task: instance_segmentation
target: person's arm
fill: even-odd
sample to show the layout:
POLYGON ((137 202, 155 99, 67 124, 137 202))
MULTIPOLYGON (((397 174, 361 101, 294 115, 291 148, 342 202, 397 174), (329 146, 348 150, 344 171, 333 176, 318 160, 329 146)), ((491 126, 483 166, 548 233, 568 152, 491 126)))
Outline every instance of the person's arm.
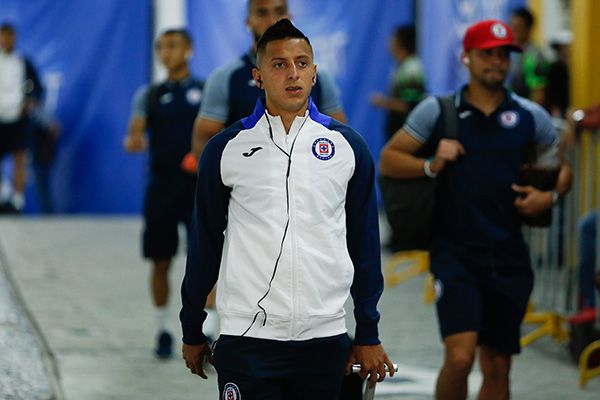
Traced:
POLYGON ((228 141, 226 137, 210 142, 207 146, 207 151, 203 153, 199 165, 194 208, 191 224, 185 273, 181 289, 182 307, 180 314, 183 336, 183 356, 187 366, 193 373, 207 379, 203 369, 203 362, 205 357, 210 357, 207 341, 202 329, 206 314, 204 310, 207 297, 217 281, 222 254, 227 218, 230 189, 222 183, 220 163, 223 150, 228 141))
POLYGON ((319 71, 317 74, 321 90, 321 103, 319 109, 321 112, 330 116, 334 119, 343 123, 347 123, 347 119, 344 113, 340 95, 340 91, 333 79, 326 71, 319 71))
POLYGON ((437 174, 443 170, 448 162, 454 161, 466 151, 458 141, 453 139, 442 139, 439 144, 434 158, 430 160, 413 156, 430 138, 434 126, 440 114, 439 102, 433 97, 429 97, 419 104, 409 115, 405 125, 388 142, 382 150, 379 165, 379 172, 385 176, 404 179, 423 177, 425 173, 425 166, 426 162, 431 173, 437 174))
POLYGON ((526 186, 513 184, 512 189, 521 196, 516 197, 514 204, 520 214, 528 216, 535 216, 542 213, 554 205, 558 198, 562 198, 570 189, 572 181, 572 173, 569 165, 565 160, 561 164, 556 185, 553 191, 542 191, 532 186, 526 186))
POLYGON ((380 247, 377 206, 375 192, 375 176, 374 165, 367 146, 363 139, 356 132, 350 139, 355 155, 355 168, 353 176, 348 184, 345 209, 346 213, 347 239, 347 247, 355 269, 351 292, 354 304, 354 314, 356 322, 356 326, 353 349, 346 365, 346 373, 350 372, 352 364, 360 363, 362 367, 360 374, 363 379, 370 373, 370 386, 386 377, 385 365, 387 365, 391 376, 395 372, 392 363, 385 352, 378 336, 378 323, 381 317, 377 309, 377 304, 383 291, 383 278, 381 272, 380 247))
POLYGON ((195 121, 193 129, 192 152, 197 158, 199 158, 204 148, 210 139, 217 133, 225 128, 224 122, 205 118, 198 116, 195 121))
POLYGON ((220 68, 210 74, 205 84, 201 106, 198 115, 194 124, 192 140, 192 152, 198 160, 204 148, 210 139, 216 134, 225 128, 225 123, 229 114, 229 100, 228 87, 230 79, 229 68, 220 68))
MULTIPOLYGON (((572 174, 570 166, 565 160, 561 160, 560 168, 556 185, 554 189, 550 191, 542 191, 531 186, 526 186, 513 184, 512 188, 519 196, 516 197, 514 204, 520 214, 528 216, 534 216, 542 213, 553 206, 557 199, 565 195, 571 187, 572 179, 572 174)), ((551 119, 547 112, 541 108, 541 106, 536 105, 530 110, 534 116, 535 130, 534 138, 536 145, 547 147, 546 151, 560 153, 558 149, 559 147, 558 136, 551 119)))
POLYGON ((142 87, 135 92, 132 104, 132 112, 129 123, 128 130, 123 142, 123 146, 127 152, 142 152, 147 149, 148 145, 145 132, 147 125, 147 99, 149 90, 148 87, 142 87))

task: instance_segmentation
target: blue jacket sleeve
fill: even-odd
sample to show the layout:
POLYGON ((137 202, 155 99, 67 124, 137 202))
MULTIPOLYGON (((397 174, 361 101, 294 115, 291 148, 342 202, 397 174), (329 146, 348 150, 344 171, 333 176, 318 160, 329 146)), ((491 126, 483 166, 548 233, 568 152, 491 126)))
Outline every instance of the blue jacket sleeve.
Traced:
POLYGON ((227 217, 230 189, 222 183, 220 167, 222 153, 228 141, 228 135, 221 134, 214 137, 205 147, 199 165, 195 202, 191 224, 185 275, 181 288, 182 308, 180 313, 183 335, 183 342, 190 345, 200 344, 206 342, 206 337, 203 333, 202 328, 206 315, 204 308, 207 297, 217 280, 221 260, 227 217))
POLYGON ((377 310, 377 304, 383 291, 383 277, 381 272, 380 245, 378 222, 378 214, 376 201, 374 164, 367 146, 363 139, 355 132, 353 136, 347 137, 352 145, 355 155, 355 172, 348 185, 346 200, 347 245, 355 270, 351 293, 354 304, 354 313, 356 324, 354 343, 362 345, 379 344, 378 331, 378 323, 381 316, 377 310))

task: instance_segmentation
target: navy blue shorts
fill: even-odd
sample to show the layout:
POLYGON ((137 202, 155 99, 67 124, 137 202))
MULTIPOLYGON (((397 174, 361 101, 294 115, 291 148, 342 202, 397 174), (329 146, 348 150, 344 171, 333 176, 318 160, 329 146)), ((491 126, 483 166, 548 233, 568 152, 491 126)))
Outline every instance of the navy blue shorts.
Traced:
POLYGON ((530 265, 528 250, 524 243, 491 252, 487 249, 469 249, 452 247, 437 243, 431 250, 431 271, 435 277, 438 321, 442 338, 459 333, 472 331, 478 333, 478 343, 492 348, 506 354, 515 354, 520 352, 520 328, 533 286, 533 272, 530 265))
POLYGON ((28 125, 27 127, 28 120, 24 118, 14 123, 0 123, 0 155, 9 154, 18 151, 26 150, 28 146, 28 125))
POLYGON ((214 365, 218 373, 219 399, 230 400, 306 400, 338 400, 344 374, 344 368, 351 350, 351 341, 347 334, 302 341, 281 341, 222 335, 218 339, 214 349, 214 365))
POLYGON ((152 176, 146 190, 144 210, 143 252, 144 258, 155 259, 170 259, 176 254, 179 240, 178 227, 180 223, 184 223, 189 234, 195 191, 195 177, 191 175, 187 176, 182 173, 157 176, 152 176))

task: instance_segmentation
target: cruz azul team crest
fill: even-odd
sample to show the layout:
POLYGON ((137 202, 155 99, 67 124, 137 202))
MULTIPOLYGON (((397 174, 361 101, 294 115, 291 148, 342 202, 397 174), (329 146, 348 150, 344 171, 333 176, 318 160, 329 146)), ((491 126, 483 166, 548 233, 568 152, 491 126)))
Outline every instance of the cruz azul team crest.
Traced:
POLYGON ((232 383, 227 383, 224 388, 222 398, 222 400, 241 400, 241 395, 239 389, 236 384, 232 383))
POLYGON ((499 115, 499 121, 501 125, 505 128, 512 128, 514 127, 518 124, 519 120, 519 115, 517 112, 513 111, 505 111, 499 115))
POLYGON ((312 152, 315 157, 323 161, 331 159, 335 153, 335 147, 334 143, 330 140, 326 138, 317 138, 313 143, 312 148, 312 152))

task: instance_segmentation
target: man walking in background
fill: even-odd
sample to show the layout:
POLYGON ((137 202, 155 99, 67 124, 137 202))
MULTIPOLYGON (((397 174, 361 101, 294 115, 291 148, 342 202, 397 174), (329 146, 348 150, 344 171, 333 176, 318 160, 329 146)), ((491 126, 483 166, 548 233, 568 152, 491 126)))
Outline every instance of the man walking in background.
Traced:
POLYGON ((12 155, 14 172, 13 181, 13 193, 6 198, 0 199, 0 212, 7 213, 20 213, 25 205, 25 198, 24 193, 26 181, 26 153, 28 146, 28 124, 29 114, 40 100, 42 95, 42 88, 37 74, 30 61, 15 50, 16 34, 14 27, 8 24, 3 24, 0 28, 0 162, 8 154, 12 155))
POLYGON ((149 177, 146 190, 144 209, 143 255, 152 261, 151 290, 158 320, 158 334, 155 355, 160 358, 169 358, 172 353, 172 337, 168 328, 168 312, 169 284, 168 275, 172 258, 176 254, 178 245, 178 224, 183 223, 189 231, 195 188, 195 176, 182 170, 181 163, 186 153, 190 152, 192 127, 201 102, 203 83, 190 75, 188 61, 192 55, 192 44, 190 34, 184 30, 168 30, 161 34, 156 43, 158 57, 167 70, 168 77, 166 81, 141 87, 135 95, 129 129, 124 141, 124 147, 129 152, 141 152, 149 150, 149 177))
POLYGON ((454 104, 458 127, 457 139, 448 139, 440 104, 435 97, 429 97, 419 104, 408 117, 405 125, 383 149, 380 164, 380 173, 399 178, 429 177, 437 180, 434 238, 430 248, 432 272, 436 279, 437 310, 439 326, 445 349, 445 359, 438 378, 436 389, 436 399, 465 399, 467 395, 467 381, 478 349, 483 380, 478 399, 509 399, 509 377, 512 355, 520 352, 520 328, 533 284, 533 276, 528 251, 521 232, 521 217, 539 215, 552 207, 569 188, 568 166, 562 165, 555 190, 542 191, 523 183, 520 174, 531 145, 535 145, 537 150, 556 150, 558 139, 550 117, 542 107, 507 90, 503 87, 510 65, 510 51, 522 51, 514 42, 510 27, 498 20, 480 21, 468 28, 464 37, 462 60, 470 75, 468 84, 454 95, 454 104), (426 159, 414 156, 424 145, 436 149, 433 157, 426 159))

